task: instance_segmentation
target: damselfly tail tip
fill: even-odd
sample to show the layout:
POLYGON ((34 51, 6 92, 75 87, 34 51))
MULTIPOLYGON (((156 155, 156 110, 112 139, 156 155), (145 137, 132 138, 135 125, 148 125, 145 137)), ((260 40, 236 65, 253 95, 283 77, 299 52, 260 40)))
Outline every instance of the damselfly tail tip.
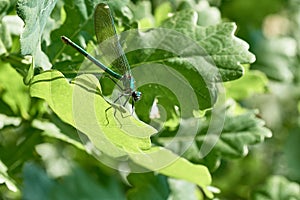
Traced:
POLYGON ((66 44, 70 43, 69 42, 69 39, 65 36, 61 36, 62 41, 66 44))

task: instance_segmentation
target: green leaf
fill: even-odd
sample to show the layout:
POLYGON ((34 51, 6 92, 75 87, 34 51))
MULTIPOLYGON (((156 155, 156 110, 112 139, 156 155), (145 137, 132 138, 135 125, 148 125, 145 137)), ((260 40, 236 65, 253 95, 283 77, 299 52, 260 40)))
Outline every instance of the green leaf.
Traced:
MULTIPOLYGON (((242 157, 247 155, 249 151, 249 145, 253 145, 262 142, 266 138, 272 137, 271 131, 265 127, 264 128, 265 122, 261 119, 256 117, 256 111, 247 111, 240 114, 231 113, 228 110, 226 115, 223 129, 221 134, 211 154, 223 155, 222 156, 231 158, 242 157)), ((203 135, 198 135, 196 139, 199 148, 203 143, 204 139, 203 135)), ((214 137, 214 135, 205 135, 208 137, 214 137)))
MULTIPOLYGON (((273 136, 270 130, 264 127, 265 123, 264 121, 256 117, 256 111, 243 111, 242 113, 238 113, 234 110, 235 106, 233 106, 225 112, 226 114, 223 128, 220 136, 213 134, 215 132, 208 132, 210 121, 209 117, 206 119, 202 119, 200 124, 199 131, 196 136, 191 132, 187 132, 183 135, 176 135, 176 137, 170 132, 162 133, 160 137, 156 140, 161 144, 169 147, 172 143, 172 150, 177 153, 184 152, 183 157, 198 163, 204 163, 210 170, 214 170, 219 166, 221 157, 232 158, 237 158, 246 156, 249 152, 248 147, 252 145, 263 142, 265 138, 273 136), (207 155, 203 151, 206 151, 207 145, 211 145, 212 148, 207 155), (187 148, 184 142, 188 140, 196 142, 187 144, 191 145, 187 148), (207 156, 201 158, 204 154, 207 156)), ((180 128, 189 130, 189 123, 181 123, 180 128)))
MULTIPOLYGON (((168 81, 176 78, 170 77, 173 73, 169 73, 163 76, 160 70, 155 70, 157 62, 158 63, 174 69, 187 80, 187 83, 180 80, 175 84, 181 86, 190 84, 197 97, 198 105, 186 106, 188 108, 183 117, 191 117, 193 110, 211 108, 215 101, 217 93, 215 83, 219 76, 218 72, 219 70, 223 80, 230 80, 235 79, 241 76, 243 72, 240 63, 248 63, 254 61, 254 56, 247 51, 248 45, 242 41, 233 36, 236 26, 231 23, 224 24, 208 27, 200 27, 195 22, 195 18, 196 14, 189 10, 177 13, 165 22, 162 27, 175 30, 172 34, 168 35, 165 30, 150 30, 141 34, 138 32, 130 31, 130 37, 125 34, 126 40, 123 40, 123 35, 121 35, 121 42, 125 41, 124 46, 127 46, 126 50, 128 59, 132 67, 136 67, 136 71, 142 71, 141 65, 148 65, 143 75, 137 75, 133 72, 138 86, 145 82, 144 78, 159 77, 156 79, 168 81), (212 57, 209 62, 206 54, 212 57), (217 63, 217 68, 210 63, 217 63), (171 49, 176 52, 165 52, 171 49), (167 46, 167 50, 159 48, 167 46), (179 57, 173 54, 180 53, 179 57), (156 38, 164 38, 164 40, 159 40, 156 38), (195 42, 199 47, 194 47, 195 42), (174 32, 178 33, 174 37, 174 32), (146 48, 152 48, 150 51, 146 48)), ((165 90, 157 89, 153 90, 150 86, 142 89, 143 95, 143 102, 138 102, 136 105, 138 116, 145 121, 149 121, 148 111, 151 107, 155 97, 159 97, 161 102, 169 102, 170 104, 165 103, 168 119, 172 116, 176 116, 175 107, 179 106, 176 99, 166 96, 165 90)), ((82 24, 76 34, 71 36, 77 41, 79 36, 80 45, 84 47, 87 39, 91 31, 87 24, 90 24, 90 17, 89 13, 85 16, 86 24, 80 21, 74 25, 74 22, 69 22, 68 19, 73 16, 74 10, 67 11, 68 16, 66 23, 58 30, 52 34, 53 42, 63 33, 63 28, 67 26, 75 29, 78 24, 82 24), (87 34, 79 34, 84 30, 87 34)), ((64 74, 71 73, 70 68, 74 66, 78 60, 73 56, 73 64, 65 63, 61 65, 57 63, 56 68, 64 71, 64 74)), ((54 42, 51 51, 61 49, 62 45, 61 41, 58 43, 54 42)), ((58 51, 54 57, 54 60, 59 57, 62 51, 58 51)), ((66 48, 64 52, 69 54, 68 51, 76 52, 72 49, 66 48)), ((182 99, 181 103, 190 101, 182 99)), ((186 99, 191 94, 185 94, 186 99)), ((71 8, 77 8, 77 4, 71 8)), ((186 88, 181 88, 181 90, 186 90, 186 88)), ((108 94, 105 90, 103 94, 108 94)), ((68 29, 64 31, 72 31, 68 29)))
MULTIPOLYGON (((147 1, 139 1, 135 4, 130 4, 129 7, 132 11, 132 13, 135 21, 136 20, 138 23, 138 27, 141 28, 146 28, 153 27, 155 22, 154 23, 154 18, 152 14, 152 7, 151 2, 147 1)), ((131 28, 132 30, 132 27, 131 28)))
MULTIPOLYGON (((233 35, 236 30, 236 25, 233 23, 222 23, 217 25, 205 27, 198 26, 196 23, 198 17, 196 13, 192 11, 185 11, 187 10, 178 13, 164 23, 162 27, 167 28, 174 29, 193 39, 199 45, 204 49, 207 54, 206 56, 210 56, 213 60, 218 69, 222 79, 222 81, 227 81, 237 79, 243 75, 243 69, 241 64, 250 63, 255 62, 255 56, 248 51, 249 47, 247 43, 233 35)), ((202 69, 202 71, 209 70, 207 69, 202 69)), ((200 62, 199 67, 201 68, 200 62)), ((202 66, 203 68, 206 66, 202 66)))
POLYGON ((132 152, 139 152, 143 149, 148 149, 151 147, 150 136, 156 132, 153 128, 137 120, 127 112, 121 113, 118 107, 116 106, 108 110, 107 109, 111 107, 99 94, 99 90, 100 86, 98 80, 92 75, 82 75, 76 78, 72 84, 69 84, 62 74, 57 71, 49 71, 36 76, 33 80, 30 89, 31 96, 41 98, 45 100, 56 114, 64 121, 88 136, 94 145, 101 151, 108 155, 115 157, 126 155, 125 151, 132 152))
POLYGON ((62 141, 66 142, 73 145, 78 149, 83 150, 85 150, 85 148, 82 144, 82 143, 72 138, 67 136, 67 135, 62 133, 53 123, 47 122, 43 122, 38 120, 34 120, 32 125, 33 125, 34 128, 39 128, 37 129, 43 130, 42 134, 49 137, 58 139, 62 141))
POLYGON ((16 114, 22 115, 21 116, 25 119, 29 119, 29 115, 30 103, 31 102, 30 97, 28 94, 28 87, 24 86, 22 76, 16 72, 8 63, 4 63, 0 62, 1 67, 0 68, 0 85, 3 89, 2 99, 5 103, 9 105, 11 110, 16 114))
POLYGON ((257 200, 271 200, 275 199, 290 200, 299 200, 300 198, 300 186, 298 183, 289 181, 285 177, 279 176, 273 176, 269 178, 265 184, 261 186, 252 194, 252 198, 250 199, 257 200))
POLYGON ((266 76, 262 72, 255 70, 250 70, 246 69, 245 71, 245 75, 241 78, 237 80, 231 81, 224 84, 226 88, 226 96, 232 98, 236 100, 240 100, 245 99, 250 97, 254 94, 259 94, 265 92, 267 85, 268 80, 266 76))
POLYGON ((7 173, 7 168, 1 160, 0 161, 0 184, 1 184, 5 183, 8 189, 14 192, 17 192, 18 191, 18 187, 16 186, 15 182, 7 173))
MULTIPOLYGON (((242 64, 254 62, 255 58, 253 54, 248 51, 249 45, 245 42, 235 37, 234 34, 237 26, 233 23, 224 23, 212 26, 202 27, 196 24, 197 20, 197 13, 190 10, 183 10, 185 11, 175 13, 174 16, 168 19, 162 24, 161 29, 151 29, 142 33, 138 31, 132 31, 126 35, 125 46, 126 55, 133 69, 133 74, 138 86, 149 82, 152 85, 148 87, 143 87, 143 102, 147 102, 147 104, 137 103, 136 110, 139 116, 145 121, 149 121, 145 113, 150 109, 155 97, 160 98, 160 101, 169 101, 168 108, 172 108, 179 107, 180 111, 185 113, 180 116, 186 118, 193 116, 193 110, 195 110, 211 108, 215 102, 217 97, 217 91, 216 82, 234 80, 243 76, 243 69, 242 64), (166 94, 158 88, 153 89, 154 83, 162 84, 174 93, 177 90, 188 92, 182 97, 177 94, 175 99, 171 96, 166 94), (184 99, 196 95, 197 104, 187 106, 187 110, 181 106, 194 101, 184 99), (160 69, 160 65, 164 65, 166 74, 160 69), (190 87, 193 93, 188 93, 190 87), (178 87, 173 89, 170 85, 178 87)), ((174 109, 165 109, 169 120, 171 116, 178 116, 174 109)))
POLYGON ((185 181, 173 179, 169 178, 168 181, 171 192, 169 199, 175 200, 179 200, 183 199, 188 200, 195 200, 204 199, 204 198, 200 191, 195 184, 190 183, 185 181))
POLYGON ((144 167, 153 171, 156 171, 164 175, 171 177, 188 181, 196 184, 202 188, 206 196, 211 197, 213 196, 211 192, 207 188, 211 183, 211 176, 208 170, 205 166, 193 164, 187 160, 171 152, 171 151, 161 147, 152 147, 151 149, 144 151, 144 154, 130 154, 130 158, 135 162, 144 167))
POLYGON ((171 13, 172 9, 171 4, 170 2, 165 2, 161 4, 155 9, 155 13, 154 14, 156 26, 162 25, 161 24, 162 22, 168 18, 168 14, 171 13))
POLYGON ((129 182, 133 187, 133 188, 128 191, 127 194, 127 199, 132 200, 141 200, 139 199, 148 200, 164 200, 168 198, 170 192, 168 186, 167 180, 165 176, 159 175, 155 175, 152 173, 145 173, 141 174, 130 174, 127 178, 129 182))
POLYGON ((45 69, 50 69, 51 65, 47 56, 41 49, 41 45, 46 24, 55 5, 57 0, 35 0, 31 1, 27 0, 19 0, 17 3, 17 11, 18 15, 22 18, 25 23, 25 27, 23 32, 21 36, 21 51, 24 56, 29 54, 33 56, 35 61, 36 65, 45 69))
POLYGON ((195 183, 204 188, 210 184, 211 178, 205 166, 194 165, 165 149, 157 148, 151 148, 150 136, 155 133, 154 129, 135 119, 128 113, 121 114, 119 108, 113 105, 114 108, 107 110, 110 106, 97 92, 100 87, 97 79, 92 75, 82 75, 77 77, 70 85, 62 74, 56 71, 49 71, 34 77, 30 90, 31 95, 46 100, 54 112, 64 121, 88 136, 94 146, 102 152, 112 157, 119 157, 127 155, 136 163, 147 169, 153 170, 172 177, 181 178, 195 183), (188 168, 190 173, 185 173, 188 168), (155 162, 150 161, 154 158, 155 162), (200 176, 194 176, 195 173, 200 176), (109 122, 107 125, 107 119, 109 122))

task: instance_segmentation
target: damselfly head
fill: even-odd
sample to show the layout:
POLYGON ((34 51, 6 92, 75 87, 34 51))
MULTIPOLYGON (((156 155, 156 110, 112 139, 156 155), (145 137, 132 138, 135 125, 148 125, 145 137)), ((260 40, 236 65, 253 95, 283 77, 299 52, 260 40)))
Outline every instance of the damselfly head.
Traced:
POLYGON ((132 93, 133 102, 134 100, 135 102, 140 100, 142 96, 142 93, 138 91, 135 91, 133 92, 132 93))

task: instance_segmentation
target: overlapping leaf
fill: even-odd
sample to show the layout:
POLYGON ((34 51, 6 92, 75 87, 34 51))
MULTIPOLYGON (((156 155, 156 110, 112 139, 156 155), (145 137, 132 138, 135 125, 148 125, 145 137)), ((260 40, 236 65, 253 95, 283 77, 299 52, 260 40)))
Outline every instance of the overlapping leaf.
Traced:
POLYGON ((21 51, 24 56, 29 54, 34 56, 35 61, 36 65, 45 69, 50 69, 51 67, 48 56, 43 52, 41 46, 42 40, 42 36, 44 32, 45 27, 51 13, 57 1, 58 0, 43 0, 41 1, 37 0, 31 1, 23 0, 19 0, 17 4, 17 9, 18 15, 22 18, 26 25, 24 30, 21 36, 21 51))
MULTIPOLYGON (((227 115, 225 117, 224 126, 221 133, 219 137, 213 132, 208 132, 209 125, 211 125, 207 123, 210 121, 202 121, 202 126, 198 129, 201 130, 196 136, 191 133, 187 133, 181 137, 181 136, 176 135, 176 137, 172 136, 168 137, 161 136, 158 141, 166 145, 172 141, 173 144, 177 144, 173 150, 176 152, 182 152, 184 147, 182 145, 186 138, 190 138, 190 141, 195 141, 189 147, 183 156, 191 160, 203 163, 211 169, 215 169, 217 165, 222 157, 232 158, 236 158, 246 156, 249 151, 248 149, 250 145, 253 145, 262 142, 266 138, 272 137, 271 131, 267 128, 263 126, 265 125, 264 121, 256 117, 255 111, 248 111, 241 114, 234 114, 227 111, 227 115), (204 146, 208 144, 214 140, 212 148, 208 155, 204 159, 200 159, 202 152, 204 146)), ((220 123, 219 126, 223 126, 220 123)), ((183 126, 185 125, 181 124, 183 126)))
POLYGON ((75 127, 80 131, 87 135, 96 147, 103 152, 114 157, 117 157, 126 154, 123 149, 130 151, 138 152, 142 149, 149 149, 151 146, 150 137, 155 131, 154 129, 136 120, 128 113, 124 113, 123 115, 117 110, 116 116, 113 108, 107 110, 110 106, 100 95, 96 93, 99 88, 99 82, 93 75, 84 75, 77 78, 74 84, 69 84, 62 74, 56 71, 50 71, 37 76, 33 79, 30 92, 32 96, 41 98, 46 100, 52 109, 62 120, 75 127), (114 118, 117 117, 119 121, 114 118))
MULTIPOLYGON (((160 28, 152 29, 142 32, 131 32, 126 34, 126 45, 127 56, 132 67, 136 67, 136 71, 141 71, 139 67, 147 65, 148 71, 144 71, 143 76, 136 76, 137 85, 144 82, 144 78, 155 77, 159 80, 175 80, 174 75, 171 71, 167 76, 163 76, 163 73, 156 73, 156 64, 158 63, 175 70, 189 82, 179 81, 176 83, 178 87, 188 84, 193 90, 197 97, 198 105, 198 109, 203 109, 212 107, 216 100, 218 91, 215 84, 216 82, 234 80, 243 75, 243 70, 242 63, 252 63, 255 59, 254 55, 248 51, 250 45, 234 36, 236 25, 233 23, 223 23, 216 25, 205 27, 197 26, 197 14, 189 10, 185 10, 175 14, 164 22, 160 28)), ((153 102, 154 98, 158 97, 160 102, 168 102, 160 105, 167 108, 168 116, 173 116, 177 114, 169 107, 181 106, 189 100, 177 103, 178 99, 165 94, 159 85, 155 90, 145 87, 141 89, 143 93, 148 94, 142 99, 146 102, 153 102)), ((143 120, 148 120, 144 113, 144 108, 150 105, 139 103, 136 110, 143 120)), ((191 112, 185 117, 192 116, 191 112)), ((197 110, 197 106, 190 109, 197 110)), ((191 96, 187 93, 186 96, 191 96)))
MULTIPOLYGON (((271 131, 264 126, 265 122, 255 116, 255 112, 248 111, 242 114, 236 115, 227 115, 224 123, 224 127, 221 134, 219 139, 213 151, 218 154, 227 157, 241 157, 247 155, 249 151, 248 146, 262 142, 266 138, 272 137, 271 131)), ((196 138, 198 145, 201 146, 204 141, 202 136, 199 136, 199 138, 196 138)))
MULTIPOLYGON (((34 78, 31 87, 31 95, 40 98, 45 99, 55 113, 64 121, 70 124, 88 136, 91 141, 99 150, 112 157, 118 157, 127 156, 136 163, 148 169, 156 171, 171 177, 184 179, 197 184, 205 190, 208 196, 212 196, 206 187, 211 183, 211 177, 206 167, 192 164, 188 161, 163 148, 151 148, 150 137, 155 131, 132 117, 122 117, 120 107, 116 106, 112 109, 106 110, 110 106, 99 93, 100 89, 97 79, 90 75, 80 76, 70 85, 61 73, 53 71, 44 73, 34 78), (168 165, 162 165, 165 160, 175 160, 173 163, 168 165)), ((193 115, 193 110, 209 108, 214 104, 217 94, 214 82, 233 80, 242 76, 243 72, 241 64, 253 62, 255 58, 248 50, 248 45, 234 36, 236 26, 232 23, 223 23, 215 26, 201 27, 197 25, 197 14, 189 10, 185 10, 175 14, 162 24, 162 32, 150 30, 142 33, 138 32, 132 37, 128 37, 124 43, 130 63, 138 70, 140 65, 148 64, 148 71, 152 72, 135 78, 139 87, 147 77, 156 77, 152 74, 156 69, 154 64, 162 64, 173 69, 185 78, 187 82, 178 82, 174 85, 190 85, 195 92, 198 100, 198 105, 183 112, 185 117, 193 115), (131 51, 130 46, 132 41, 144 49, 131 51), (181 37, 173 37, 175 32, 181 37), (174 30, 171 33, 165 30, 174 30), (159 47, 168 47, 163 50, 159 47)), ((67 61, 62 52, 75 58, 71 49, 64 48, 59 38, 63 35, 67 35, 83 46, 92 38, 92 9, 97 2, 86 4, 82 3, 72 4, 65 4, 64 10, 68 16, 62 26, 51 34, 51 44, 47 49, 47 53, 57 69, 61 69, 65 72, 74 72, 73 67, 79 63, 67 61), (62 58, 62 62, 57 62, 62 58)), ((239 127, 238 123, 242 121, 247 122, 246 117, 253 119, 253 115, 248 115, 228 128, 229 132, 236 130, 238 132, 248 128, 252 130, 241 137, 233 137, 225 132, 224 137, 217 145, 217 149, 225 155, 233 156, 242 155, 244 145, 259 142, 260 131, 264 132, 259 122, 250 123, 251 127, 239 127), (246 138, 246 142, 240 141, 246 138)), ((142 87, 144 103, 138 103, 136 109, 139 115, 146 121, 149 115, 149 111, 154 98, 158 97, 160 101, 167 109, 167 116, 175 116, 177 103, 185 103, 190 101, 190 95, 185 92, 182 102, 172 95, 172 90, 165 86, 150 85, 142 87)), ((161 77, 162 79, 169 80, 171 75, 175 77, 173 72, 161 77)), ((200 135, 197 145, 201 146, 202 139, 200 135)), ((229 122, 234 121, 231 117, 229 122)), ((158 69, 158 74, 162 75, 158 69)), ((79 65, 74 68, 78 69, 79 65)))
POLYGON ((90 140, 96 148, 107 155, 116 159, 120 157, 129 156, 129 158, 137 164, 152 171, 156 171, 171 177, 188 180, 201 186, 207 195, 211 197, 211 193, 206 188, 211 182, 210 174, 206 167, 201 165, 195 165, 164 148, 157 148, 151 147, 150 136, 156 132, 153 128, 135 119, 128 113, 121 113, 117 106, 107 110, 111 105, 106 102, 97 92, 99 88, 98 80, 92 75, 84 75, 77 77, 70 85, 62 74, 56 71, 49 71, 34 77, 30 90, 31 95, 46 100, 49 105, 56 114, 63 120, 88 136, 90 140))

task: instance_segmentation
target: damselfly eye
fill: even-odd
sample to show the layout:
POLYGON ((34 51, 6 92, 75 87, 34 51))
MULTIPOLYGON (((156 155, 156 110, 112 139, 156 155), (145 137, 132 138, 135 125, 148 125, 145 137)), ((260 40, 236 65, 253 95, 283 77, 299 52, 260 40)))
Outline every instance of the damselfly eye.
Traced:
POLYGON ((141 99, 142 95, 142 93, 138 91, 134 91, 132 94, 132 97, 134 101, 139 101, 141 99))

